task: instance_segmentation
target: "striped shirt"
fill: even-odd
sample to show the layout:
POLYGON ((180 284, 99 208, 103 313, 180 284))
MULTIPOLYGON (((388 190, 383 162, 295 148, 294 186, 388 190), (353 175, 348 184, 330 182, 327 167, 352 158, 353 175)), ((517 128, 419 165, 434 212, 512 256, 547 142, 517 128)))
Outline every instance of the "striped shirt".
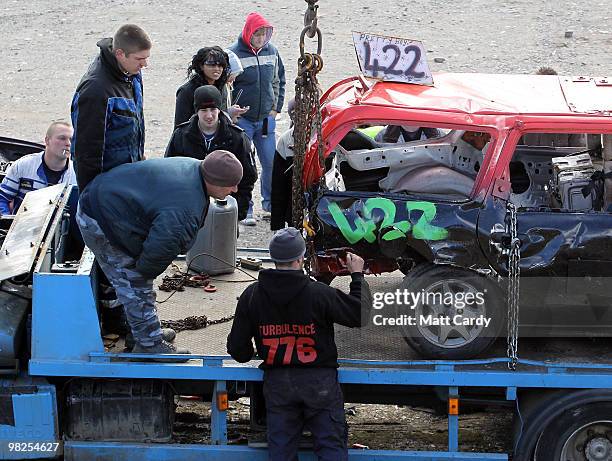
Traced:
MULTIPOLYGON (((49 184, 44 172, 43 159, 44 152, 30 154, 23 157, 14 162, 8 170, 6 176, 0 185, 0 214, 15 214, 23 201, 27 192, 47 187, 49 184)), ((62 174, 59 183, 76 185, 76 177, 71 160, 69 164, 62 174)))

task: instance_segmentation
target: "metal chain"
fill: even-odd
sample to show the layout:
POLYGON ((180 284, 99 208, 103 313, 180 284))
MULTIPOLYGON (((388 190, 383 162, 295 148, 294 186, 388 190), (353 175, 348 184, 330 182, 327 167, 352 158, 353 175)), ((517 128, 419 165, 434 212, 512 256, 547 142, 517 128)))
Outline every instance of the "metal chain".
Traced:
POLYGON ((517 231, 517 221, 516 208, 513 203, 508 202, 506 215, 508 231, 510 238, 510 244, 508 252, 508 294, 507 307, 508 313, 507 336, 507 355, 509 360, 508 365, 509 369, 514 371, 518 362, 518 338, 519 316, 520 260, 520 251, 521 243, 517 231))
POLYGON ((304 26, 308 28, 307 34, 309 38, 314 38, 316 32, 318 20, 317 15, 318 5, 315 4, 319 1, 317 0, 306 0, 308 7, 304 15, 304 26))
POLYGON ((321 55, 322 45, 322 35, 317 26, 317 7, 315 3, 319 0, 306 0, 308 6, 304 19, 305 26, 300 37, 300 57, 298 61, 298 75, 295 81, 295 109, 293 138, 294 136, 294 151, 292 189, 292 201, 293 225, 299 229, 303 229, 304 213, 305 206, 303 184, 304 161, 306 153, 310 144, 314 125, 317 138, 319 165, 323 167, 323 147, 321 129, 320 98, 321 93, 317 77, 323 66, 321 55), (306 53, 304 41, 306 35, 312 37, 317 36, 317 53, 306 53))

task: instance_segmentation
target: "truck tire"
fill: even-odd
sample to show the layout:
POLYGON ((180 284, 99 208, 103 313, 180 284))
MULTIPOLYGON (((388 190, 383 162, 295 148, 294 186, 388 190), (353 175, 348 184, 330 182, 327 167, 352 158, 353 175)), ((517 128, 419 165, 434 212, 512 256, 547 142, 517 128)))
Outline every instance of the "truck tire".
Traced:
POLYGON ((521 422, 515 426, 513 460, 518 461, 562 461, 610 459, 612 455, 612 423, 612 393, 609 389, 554 390, 533 389, 520 396, 519 403, 521 413, 516 419, 521 422))
POLYGON ((612 459, 612 402, 593 403, 568 409, 553 420, 543 431, 536 445, 534 460, 540 461, 571 461, 604 460, 612 459))
POLYGON ((484 352, 497 338, 505 324, 506 314, 504 299, 498 287, 483 276, 466 270, 450 266, 426 263, 418 266, 406 276, 401 289, 414 293, 439 293, 443 296, 451 296, 457 301, 467 293, 480 294, 479 301, 468 306, 460 302, 441 303, 433 302, 420 302, 415 304, 413 310, 406 312, 404 305, 402 313, 415 317, 415 325, 407 325, 403 327, 404 338, 409 345, 422 356, 433 359, 450 360, 471 358, 484 352), (421 314, 425 319, 430 316, 448 318, 452 325, 441 326, 431 325, 421 321, 421 314), (453 321, 457 313, 459 322, 472 321, 477 318, 490 319, 489 325, 460 325, 453 321))

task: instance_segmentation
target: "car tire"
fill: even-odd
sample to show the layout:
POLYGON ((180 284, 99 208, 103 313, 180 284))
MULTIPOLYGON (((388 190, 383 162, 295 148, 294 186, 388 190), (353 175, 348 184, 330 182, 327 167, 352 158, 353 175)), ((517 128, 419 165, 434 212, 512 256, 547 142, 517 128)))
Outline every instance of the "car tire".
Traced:
MULTIPOLYGON (((458 293, 481 293, 481 303, 468 307, 457 308, 461 303, 440 304, 432 303, 416 303, 408 314, 416 319, 413 325, 407 325, 403 327, 404 340, 424 358, 446 360, 467 359, 483 353, 497 338, 505 324, 506 312, 503 294, 497 285, 477 273, 446 265, 423 264, 418 266, 404 278, 401 289, 416 293, 451 293, 459 299, 458 293), (445 317, 453 320, 456 314, 460 314, 459 321, 481 317, 490 319, 488 326, 481 325, 459 326, 453 325, 446 327, 427 325, 420 321, 421 316, 445 317)), ((404 306, 402 313, 407 313, 404 306)))

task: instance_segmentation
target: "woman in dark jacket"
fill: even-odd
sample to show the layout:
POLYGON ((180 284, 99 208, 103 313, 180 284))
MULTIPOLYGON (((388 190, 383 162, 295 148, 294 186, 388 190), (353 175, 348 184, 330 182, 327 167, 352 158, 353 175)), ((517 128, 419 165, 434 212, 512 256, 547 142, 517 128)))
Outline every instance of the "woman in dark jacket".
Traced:
POLYGON ((221 110, 227 112, 230 117, 235 118, 245 111, 238 106, 231 107, 230 98, 231 90, 229 87, 228 80, 230 72, 228 54, 218 46, 200 48, 197 53, 193 56, 192 61, 187 70, 187 75, 188 81, 179 87, 176 93, 176 103, 174 125, 175 128, 182 123, 187 122, 194 113, 193 102, 194 104, 194 93, 197 88, 204 85, 214 85, 222 93, 222 105, 221 110))

